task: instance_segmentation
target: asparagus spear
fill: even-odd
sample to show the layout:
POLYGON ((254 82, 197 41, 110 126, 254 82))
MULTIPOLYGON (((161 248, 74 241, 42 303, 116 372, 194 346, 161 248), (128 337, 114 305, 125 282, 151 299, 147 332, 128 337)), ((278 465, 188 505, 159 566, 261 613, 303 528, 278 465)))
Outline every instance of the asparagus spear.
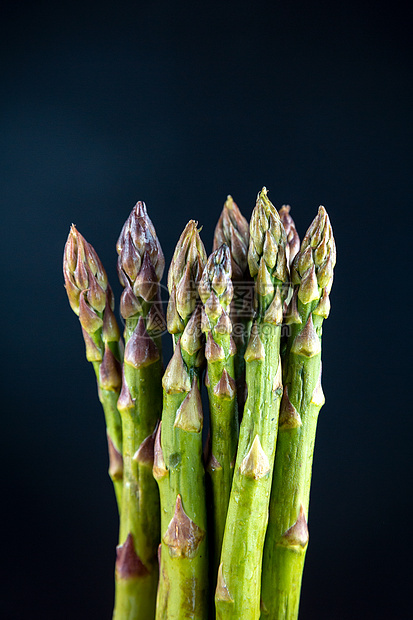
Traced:
POLYGON ((99 398, 104 411, 106 424, 109 456, 109 473, 114 486, 119 512, 121 508, 123 466, 122 457, 122 433, 120 416, 116 406, 121 384, 120 363, 121 355, 119 330, 113 313, 114 303, 113 295, 104 269, 94 249, 72 224, 64 250, 63 270, 66 290, 71 307, 80 320, 86 351, 86 357, 93 365, 97 381, 99 398))
POLYGON ((124 476, 120 533, 120 543, 117 549, 116 574, 116 595, 114 615, 115 620, 147 620, 155 615, 156 593, 158 578, 157 551, 160 535, 159 498, 157 486, 152 474, 155 429, 161 415, 162 403, 162 368, 160 336, 162 332, 163 320, 160 304, 159 282, 164 271, 164 257, 152 223, 143 202, 137 202, 123 228, 117 244, 119 277, 124 290, 121 297, 121 313, 125 321, 125 349, 123 369, 122 388, 118 402, 118 408, 122 416, 124 476))
POLYGON ((279 352, 283 301, 288 274, 285 251, 286 236, 277 212, 267 196, 267 192, 264 187, 258 196, 250 224, 250 241, 248 258, 251 275, 255 278, 256 316, 245 355, 248 396, 241 425, 237 457, 224 536, 215 597, 217 619, 245 619, 256 620, 260 614, 260 596, 261 564, 268 513, 268 508, 276 440, 279 408, 282 390, 280 357, 279 352))
POLYGON ((262 597, 262 617, 274 620, 294 620, 298 615, 301 581, 308 540, 307 522, 313 453, 318 413, 325 400, 321 386, 321 343, 322 323, 329 313, 329 294, 331 289, 336 255, 335 243, 329 219, 324 207, 320 207, 317 215, 303 240, 300 251, 294 259, 292 270, 294 293, 286 319, 290 325, 284 368, 284 388, 279 421, 279 430, 270 505, 270 513, 263 562, 262 597))
POLYGON ((220 555, 235 461, 238 436, 238 417, 236 393, 236 387, 234 379, 234 360, 235 346, 231 336, 232 326, 228 312, 233 294, 233 286, 231 280, 231 254, 228 246, 224 244, 209 257, 199 285, 199 293, 203 303, 202 318, 202 331, 207 334, 206 352, 207 366, 206 384, 208 389, 210 416, 210 452, 207 469, 211 494, 211 511, 210 530, 213 552, 211 561, 213 580, 215 586, 220 555))
POLYGON ((203 417, 199 386, 199 377, 204 358, 203 353, 203 337, 200 328, 200 311, 197 288, 206 260, 206 253, 198 232, 196 222, 190 221, 183 232, 176 248, 168 275, 168 286, 170 294, 167 316, 167 326, 176 343, 173 356, 165 372, 163 379, 164 398, 162 416, 162 425, 157 434, 154 465, 154 475, 158 482, 161 502, 161 530, 162 536, 160 582, 158 590, 156 620, 171 620, 184 618, 203 619, 207 617, 207 585, 208 578, 206 525, 206 509, 202 455, 202 435, 203 417))
POLYGON ((234 293, 231 305, 230 316, 233 327, 233 336, 236 347, 235 360, 235 377, 237 385, 237 397, 239 413, 242 416, 246 395, 245 390, 245 363, 244 356, 250 334, 252 322, 252 282, 248 267, 249 226, 230 194, 225 203, 214 233, 213 250, 217 250, 224 243, 231 249, 232 279, 234 283, 234 293))

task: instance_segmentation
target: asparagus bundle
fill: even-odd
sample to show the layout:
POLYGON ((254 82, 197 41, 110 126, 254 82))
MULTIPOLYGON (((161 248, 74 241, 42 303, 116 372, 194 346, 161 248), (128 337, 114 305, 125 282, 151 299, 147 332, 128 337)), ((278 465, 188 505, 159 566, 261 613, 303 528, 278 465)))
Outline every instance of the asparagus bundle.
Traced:
POLYGON ((258 618, 260 613, 260 588, 261 566, 277 431, 278 416, 282 390, 281 378, 280 343, 282 319, 282 308, 288 274, 285 253, 286 237, 277 212, 267 196, 265 187, 258 196, 250 226, 250 242, 248 258, 251 274, 255 279, 256 315, 245 356, 248 394, 241 426, 236 463, 226 523, 215 597, 217 618, 223 619, 258 618))
POLYGON ((120 310, 125 322, 125 348, 122 383, 118 404, 122 419, 124 476, 120 530, 120 543, 117 549, 116 574, 117 583, 114 619, 145 620, 154 616, 158 578, 157 551, 160 534, 159 499, 157 486, 152 474, 154 439, 155 428, 161 416, 162 404, 162 368, 160 335, 162 331, 163 320, 160 304, 159 282, 164 271, 164 257, 152 223, 143 202, 137 202, 123 228, 117 243, 119 279, 124 288, 121 298, 120 310))
POLYGON ((200 392, 200 372, 204 361, 203 338, 200 328, 201 316, 197 288, 206 260, 206 253, 197 229, 197 222, 191 220, 185 228, 177 245, 168 274, 168 287, 170 294, 167 315, 167 326, 174 339, 174 353, 163 377, 164 400, 162 414, 162 424, 158 431, 155 450, 154 475, 158 482, 161 502, 161 518, 160 583, 158 589, 156 619, 176 620, 181 618, 206 619, 208 612, 207 598, 208 588, 207 538, 206 508, 203 465, 202 460, 202 438, 203 416, 200 392))
POLYGON ((270 514, 264 550, 262 589, 262 618, 294 620, 298 616, 298 612, 302 574, 308 541, 308 529, 307 525, 312 463, 318 413, 325 400, 321 386, 321 336, 323 319, 328 317, 330 306, 329 299, 336 256, 335 244, 329 219, 324 207, 320 207, 317 215, 306 234, 293 263, 292 278, 294 293, 286 319, 291 328, 284 361, 284 390, 280 414, 278 439, 271 496, 270 514))
POLYGON ((120 364, 121 357, 120 334, 113 311, 114 303, 112 291, 108 283, 106 273, 94 249, 72 224, 64 250, 63 271, 66 290, 71 308, 78 315, 86 348, 86 357, 93 365, 97 381, 99 398, 103 408, 105 417, 110 464, 108 470, 114 486, 119 512, 121 508, 123 466, 122 457, 122 433, 120 416, 116 405, 121 385, 120 364))
POLYGON ((233 286, 233 298, 230 311, 230 320, 235 327, 233 334, 236 350, 234 361, 235 367, 235 378, 237 385, 237 398, 239 414, 242 414, 246 397, 245 390, 245 363, 244 356, 250 335, 252 320, 252 282, 249 271, 248 263, 249 225, 247 221, 242 215, 237 205, 229 194, 225 203, 214 232, 213 247, 214 252, 225 243, 230 248, 233 286))
POLYGON ((230 493, 238 439, 238 416, 236 392, 234 361, 235 346, 231 336, 232 324, 228 312, 233 293, 231 278, 231 255, 228 246, 224 244, 209 257, 199 287, 199 293, 203 303, 202 318, 202 331, 207 334, 206 346, 207 372, 205 381, 208 391, 210 415, 210 452, 207 469, 210 481, 212 508, 210 512, 212 516, 210 532, 212 539, 213 556, 211 560, 213 579, 215 584, 219 561, 230 493))
POLYGON ((173 338, 173 355, 162 377, 161 335, 165 328, 159 286, 164 268, 164 256, 144 203, 137 203, 124 225, 117 244, 119 278, 124 288, 119 308, 125 323, 125 355, 113 311, 113 296, 104 270, 94 250, 72 225, 64 251, 64 279, 69 302, 81 322, 87 359, 93 363, 106 420, 111 473, 120 512, 120 532, 116 563, 115 620, 178 620, 185 618, 204 620, 215 615, 220 620, 293 620, 297 619, 303 567, 308 540, 307 522, 313 452, 318 413, 325 399, 321 387, 321 335, 323 318, 327 318, 336 254, 330 221, 322 206, 301 244, 287 204, 277 212, 263 189, 259 194, 249 225, 229 195, 215 229, 214 250, 208 260, 194 220, 189 221, 176 247, 168 275, 167 329, 173 338), (208 391, 210 436, 207 453, 209 519, 207 524, 202 435, 204 420, 200 389, 206 357, 207 367, 205 382, 208 391), (244 403, 245 369, 248 394, 238 439, 238 414, 244 403), (253 284, 253 307, 247 295, 253 284))

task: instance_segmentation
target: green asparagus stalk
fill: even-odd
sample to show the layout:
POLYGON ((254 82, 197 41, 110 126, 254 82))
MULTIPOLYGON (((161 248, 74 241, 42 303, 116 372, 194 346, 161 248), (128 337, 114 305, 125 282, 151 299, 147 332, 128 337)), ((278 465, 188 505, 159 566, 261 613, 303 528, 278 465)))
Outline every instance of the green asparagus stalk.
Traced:
POLYGON ((277 212, 267 196, 267 192, 264 187, 258 196, 250 224, 250 241, 248 259, 251 274, 255 279, 256 316, 245 355, 248 395, 241 425, 237 456, 221 555, 215 599, 217 619, 239 619, 258 620, 260 613, 260 595, 261 567, 277 432, 279 408, 282 394, 280 347, 283 302, 288 274, 285 249, 286 245, 286 236, 277 212))
POLYGON ((207 336, 205 355, 207 360, 206 384, 208 389, 210 418, 210 450, 207 468, 211 497, 209 502, 211 516, 209 534, 212 539, 211 547, 213 551, 210 561, 213 582, 215 587, 234 468, 238 437, 238 417, 234 363, 235 346, 231 335, 232 324, 228 313, 233 294, 233 286, 231 280, 231 254, 228 246, 224 244, 209 257, 199 285, 199 293, 203 303, 202 318, 202 330, 207 336))
POLYGON ((156 613, 157 620, 206 619, 208 611, 207 599, 208 583, 206 506, 202 457, 202 436, 203 416, 199 385, 200 372, 204 360, 203 337, 200 327, 201 316, 197 288, 206 260, 206 253, 198 232, 196 222, 190 221, 183 232, 176 248, 168 275, 168 286, 170 294, 167 316, 167 326, 176 343, 173 356, 164 374, 163 381, 164 396, 161 426, 156 437, 154 465, 154 475, 158 482, 161 502, 161 564, 156 613))
POLYGON ((121 314, 125 321, 125 348, 122 383, 118 406, 122 418, 124 475, 120 532, 120 543, 117 549, 116 572, 116 591, 114 616, 115 620, 147 620, 154 617, 158 576, 157 549, 160 537, 159 496, 157 486, 152 474, 155 428, 161 417, 162 403, 162 366, 160 337, 164 323, 161 309, 159 284, 164 270, 164 257, 152 223, 148 216, 145 203, 137 202, 123 228, 117 244, 119 277, 124 289, 121 298, 121 314))
POLYGON ((117 408, 117 404, 121 383, 121 372, 120 367, 121 353, 120 334, 113 311, 114 305, 113 295, 104 269, 94 249, 72 225, 64 250, 63 270, 66 290, 71 308, 79 318, 86 349, 86 357, 93 365, 97 381, 99 398, 103 408, 106 424, 109 458, 109 474, 113 483, 119 512, 121 508, 123 467, 122 454, 122 433, 120 416, 117 408))
POLYGON ((225 203, 214 233, 213 247, 214 251, 221 247, 224 243, 230 248, 232 269, 232 276, 234 292, 230 312, 230 317, 233 327, 233 336, 236 347, 234 362, 235 366, 235 377, 237 385, 237 395, 238 409, 241 416, 243 411, 246 397, 245 388, 245 363, 244 356, 250 335, 253 312, 253 301, 252 297, 253 287, 248 265, 249 225, 231 196, 229 195, 225 203))
POLYGON ((329 296, 332 284, 336 253, 335 244, 329 219, 324 207, 320 207, 317 215, 306 234, 292 265, 292 281, 294 285, 294 293, 286 319, 290 327, 284 366, 284 388, 279 421, 279 430, 271 495, 269 523, 266 537, 263 564, 262 595, 262 618, 274 620, 295 620, 298 615, 301 581, 308 540, 308 511, 312 464, 317 420, 319 411, 325 400, 321 386, 321 340, 323 319, 328 317, 330 307, 329 296))

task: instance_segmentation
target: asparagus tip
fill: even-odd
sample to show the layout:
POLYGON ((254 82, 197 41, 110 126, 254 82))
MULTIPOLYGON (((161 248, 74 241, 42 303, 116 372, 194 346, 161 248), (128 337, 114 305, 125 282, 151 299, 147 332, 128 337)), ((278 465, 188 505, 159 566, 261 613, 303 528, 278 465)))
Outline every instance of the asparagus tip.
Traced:
POLYGON ((304 304, 319 298, 320 294, 318 288, 325 289, 328 295, 332 286, 334 269, 336 261, 336 249, 335 242, 331 225, 327 212, 323 206, 320 206, 317 214, 306 233, 302 242, 300 250, 297 254, 292 264, 292 278, 294 283, 299 285, 298 297, 304 304))
MULTIPOLYGON (((286 244, 286 235, 279 216, 274 206, 268 198, 265 186, 258 195, 256 203, 252 215, 250 225, 250 241, 248 255, 248 260, 251 276, 260 280, 261 276, 259 274, 260 265, 264 262, 271 277, 276 278, 282 282, 286 282, 288 278, 288 271, 285 248, 286 244)), ((266 280, 263 284, 267 284, 266 280)))
POLYGON ((230 249, 232 268, 232 277, 234 281, 242 280, 246 276, 247 266, 247 260, 249 237, 249 224, 234 201, 231 195, 228 195, 214 231, 213 247, 213 251, 217 250, 223 243, 227 244, 230 249))
POLYGON ((142 301, 149 302, 158 296, 159 285, 164 269, 165 261, 161 246, 157 237, 155 229, 150 219, 144 202, 137 202, 131 212, 122 229, 116 245, 118 256, 117 268, 120 282, 125 289, 122 295, 121 304, 121 313, 125 319, 142 312, 142 301))
POLYGON ((199 235, 198 224, 195 220, 190 220, 182 233, 175 250, 168 273, 168 288, 170 296, 167 313, 167 324, 169 333, 181 333, 188 319, 195 309, 198 297, 197 286, 202 275, 207 258, 205 248, 199 235))
POLYGON ((105 306, 108 286, 107 277, 103 266, 94 249, 79 232, 74 224, 72 224, 69 233, 64 249, 63 266, 63 272, 66 290, 70 304, 74 312, 79 315, 80 296, 84 291, 87 295, 87 301, 94 313, 102 312, 105 306))

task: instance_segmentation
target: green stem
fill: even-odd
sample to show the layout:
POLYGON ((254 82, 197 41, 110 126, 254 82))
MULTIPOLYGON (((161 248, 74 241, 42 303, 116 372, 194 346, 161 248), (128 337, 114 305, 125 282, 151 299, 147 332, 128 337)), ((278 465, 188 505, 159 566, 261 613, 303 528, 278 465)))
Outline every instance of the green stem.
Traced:
POLYGON ((321 384, 321 340, 323 319, 328 317, 330 310, 329 295, 333 280, 333 272, 336 260, 336 247, 330 222, 324 207, 320 206, 316 217, 309 228, 291 266, 291 279, 295 288, 285 319, 290 328, 284 354, 284 392, 280 412, 279 429, 268 525, 263 562, 262 601, 262 618, 274 620, 295 620, 298 616, 301 582, 308 541, 308 513, 312 463, 318 414, 324 400, 321 384))
MULTIPOLYGON (((123 471, 122 454, 122 426, 120 414, 117 408, 117 402, 119 395, 120 388, 114 389, 105 389, 102 384, 100 372, 102 361, 92 362, 96 377, 98 388, 98 395, 104 412, 108 444, 109 462, 109 468, 108 472, 113 484, 118 508, 119 516, 121 512, 122 498, 123 471)), ((118 342, 111 342, 110 348, 116 359, 120 362, 121 356, 118 342)), ((102 339, 101 330, 99 330, 90 337, 98 346, 102 347, 102 339)))
POLYGON ((272 620, 295 620, 298 616, 302 575, 308 542, 308 531, 307 524, 312 465, 318 413, 324 401, 321 385, 321 352, 310 357, 294 352, 293 342, 302 334, 310 319, 318 338, 321 339, 323 317, 311 314, 318 302, 304 305, 298 300, 298 309, 303 323, 291 325, 291 332, 288 341, 284 372, 285 384, 281 413, 270 505, 270 510, 263 562, 262 599, 262 618, 268 618, 272 620))
POLYGON ((248 395, 241 426, 237 457, 221 556, 221 562, 215 599, 217 618, 223 620, 247 618, 253 620, 259 619, 260 607, 260 594, 261 564, 268 509, 273 462, 274 458, 281 387, 279 362, 280 326, 259 321, 253 328, 249 346, 246 353, 246 374, 248 389, 248 395))
POLYGON ((162 376, 162 364, 159 348, 144 329, 144 318, 126 320, 125 338, 127 345, 132 338, 136 338, 132 346, 136 349, 147 347, 146 342, 151 346, 149 359, 144 359, 129 349, 125 349, 125 360, 122 392, 118 404, 122 417, 124 476, 120 530, 116 576, 116 595, 114 620, 146 620, 154 617, 158 576, 157 551, 160 535, 158 488, 152 474, 154 434, 156 426, 161 414, 162 402, 161 380, 162 376), (134 365, 130 361, 134 354, 134 365), (131 549, 125 552, 129 544, 131 549))
MULTIPOLYGON (((244 355, 248 344, 252 325, 252 319, 248 317, 239 317, 235 312, 235 320, 237 324, 234 331, 234 339, 236 346, 236 353, 234 359, 234 366, 235 378, 237 386, 237 399, 239 416, 240 422, 242 419, 242 415, 245 403, 246 393, 246 380, 244 355)), ((236 290, 236 286, 234 286, 234 290, 236 290)))
POLYGON ((102 389, 99 384, 99 374, 100 362, 93 362, 93 365, 97 380, 99 397, 104 413, 106 426, 109 456, 109 468, 108 472, 114 487, 119 513, 121 512, 122 500, 123 469, 122 460, 122 427, 121 418, 117 406, 117 401, 119 396, 119 392, 102 389))
POLYGON ((219 334, 213 328, 210 335, 216 344, 223 349, 225 356, 223 360, 214 361, 208 359, 208 378, 207 383, 210 414, 210 431, 211 449, 207 472, 211 492, 209 505, 212 518, 210 524, 212 554, 211 560, 212 580, 215 588, 219 563, 233 476, 239 431, 236 386, 234 379, 235 372, 234 365, 234 356, 231 350, 231 338, 229 334, 219 334))
POLYGON ((164 403, 162 415, 161 450, 164 469, 155 474, 158 481, 161 501, 161 530, 162 534, 160 583, 158 593, 156 616, 157 620, 179 620, 183 618, 205 620, 207 616, 207 596, 208 582, 206 505, 205 501, 204 470, 202 462, 202 409, 200 400, 198 371, 195 367, 195 356, 182 351, 178 342, 175 352, 164 378, 164 403), (172 383, 165 380, 168 376, 173 376, 172 383))

